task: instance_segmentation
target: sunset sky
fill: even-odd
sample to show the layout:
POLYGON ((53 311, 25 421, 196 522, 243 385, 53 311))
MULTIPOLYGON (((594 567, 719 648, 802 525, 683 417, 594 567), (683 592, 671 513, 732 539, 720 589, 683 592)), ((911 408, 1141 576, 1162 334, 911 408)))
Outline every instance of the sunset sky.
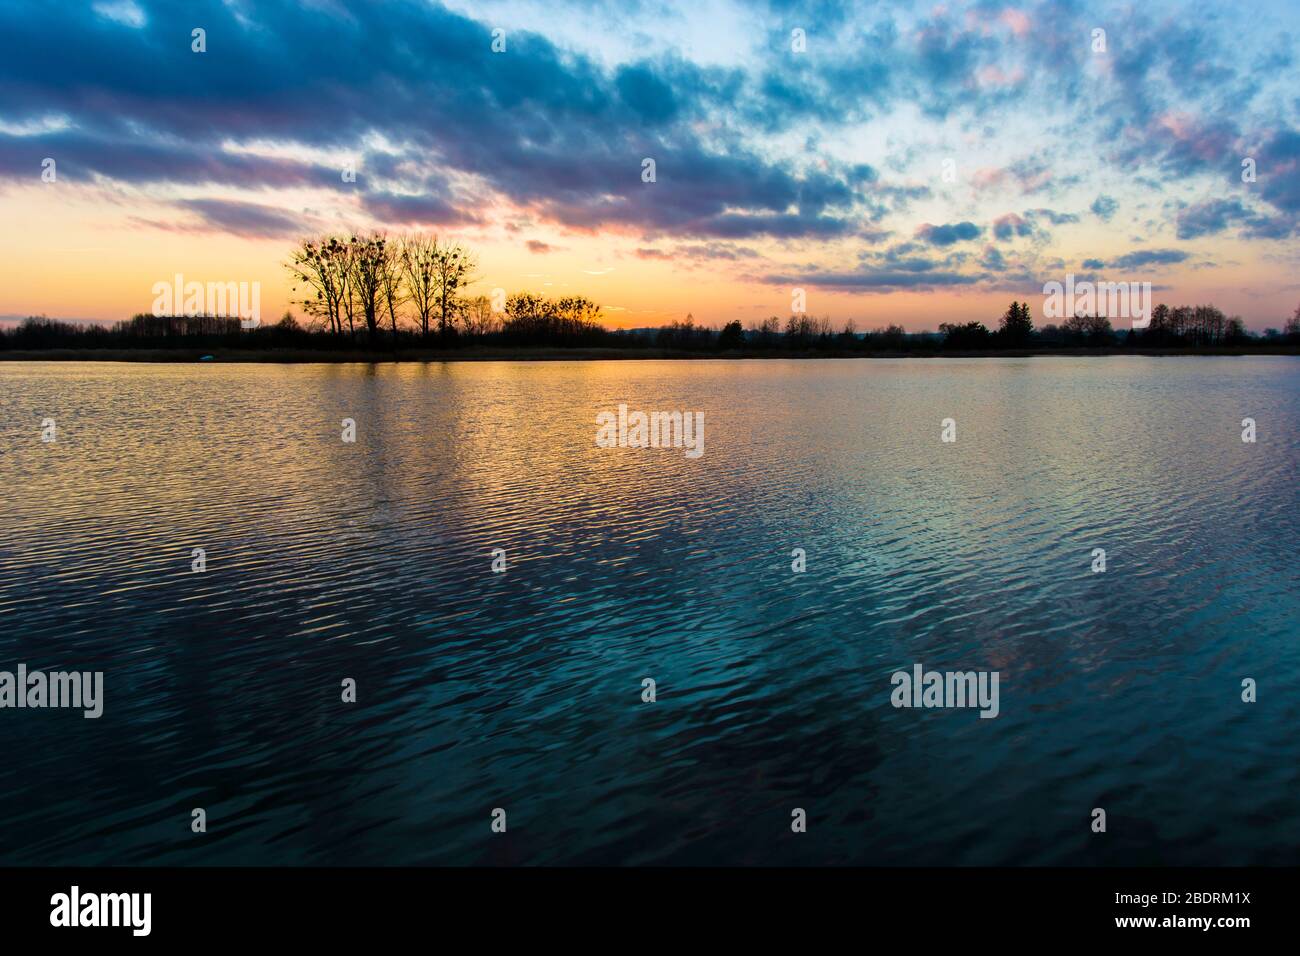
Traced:
POLYGON ((655 326, 687 315, 707 324, 789 314, 792 288, 807 289, 807 311, 866 329, 896 321, 913 330, 971 318, 993 325, 1009 299, 1027 297, 1041 326, 1043 282, 1075 276, 1152 282, 1169 304, 1213 302, 1254 329, 1279 327, 1300 301, 1300 27, 1294 2, 939 4, 568 0, 434 3, 108 0, 52 4, 0 1, 0 315, 116 319, 151 308, 153 284, 181 273, 188 280, 261 282, 263 315, 278 316, 291 296, 282 264, 296 236, 354 229, 425 230, 462 241, 478 254, 480 279, 471 290, 587 295, 602 304, 610 326, 655 326), (206 30, 206 53, 191 50, 193 29, 206 30), (642 182, 643 159, 654 159, 656 182, 642 182), (56 181, 42 181, 43 159, 55 160, 56 181), (1254 160, 1256 181, 1242 182, 1245 158, 1254 160), (1094 52, 1094 29, 1105 29, 1105 52, 1094 52), (505 52, 493 52, 493 30, 504 30, 505 52))

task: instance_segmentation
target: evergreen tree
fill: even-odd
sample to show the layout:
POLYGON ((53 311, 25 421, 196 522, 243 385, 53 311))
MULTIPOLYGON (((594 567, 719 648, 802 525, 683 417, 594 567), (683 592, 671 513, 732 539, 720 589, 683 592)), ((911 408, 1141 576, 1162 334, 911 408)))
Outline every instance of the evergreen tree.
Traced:
POLYGON ((1017 345, 1023 345, 1028 343, 1032 335, 1033 325, 1028 303, 1013 301, 1002 318, 999 331, 1001 336, 1006 342, 1017 345))

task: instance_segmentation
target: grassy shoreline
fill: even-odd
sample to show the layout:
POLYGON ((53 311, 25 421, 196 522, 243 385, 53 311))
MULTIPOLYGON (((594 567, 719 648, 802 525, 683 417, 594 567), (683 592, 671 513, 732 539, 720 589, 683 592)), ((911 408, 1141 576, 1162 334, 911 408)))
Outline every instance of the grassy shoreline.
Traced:
POLYGON ((319 364, 401 362, 508 361, 684 360, 752 360, 840 358, 847 359, 1021 357, 1048 356, 1197 356, 1300 355, 1300 345, 1206 348, 1161 348, 1143 349, 1119 347, 960 350, 911 350, 891 351, 809 350, 801 351, 776 349, 710 352, 665 349, 591 348, 519 348, 405 349, 397 351, 281 349, 80 349, 0 350, 0 361, 85 361, 175 363, 196 363, 209 354, 212 362, 237 363, 319 364))

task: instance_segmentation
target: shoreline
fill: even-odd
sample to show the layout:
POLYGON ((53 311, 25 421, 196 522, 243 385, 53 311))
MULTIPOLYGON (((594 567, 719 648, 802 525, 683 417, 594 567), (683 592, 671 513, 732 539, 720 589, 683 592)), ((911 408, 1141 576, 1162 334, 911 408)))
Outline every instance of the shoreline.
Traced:
POLYGON ((992 358, 1145 356, 1150 357, 1207 356, 1300 355, 1300 346, 1283 345, 1251 348, 1230 347, 1209 349, 1167 348, 1142 349, 1121 347, 908 351, 872 351, 824 350, 788 351, 779 349, 711 352, 658 349, 584 348, 511 348, 415 349, 398 351, 274 349, 64 349, 0 351, 0 361, 89 361, 187 364, 201 362, 203 356, 212 356, 211 362, 249 364, 316 364, 503 361, 718 360, 898 359, 992 358))

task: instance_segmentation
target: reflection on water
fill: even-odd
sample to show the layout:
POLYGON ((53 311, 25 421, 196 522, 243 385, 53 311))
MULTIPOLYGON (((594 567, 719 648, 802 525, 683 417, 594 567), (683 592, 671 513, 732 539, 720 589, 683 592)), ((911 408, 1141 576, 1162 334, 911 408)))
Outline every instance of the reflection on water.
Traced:
POLYGON ((1297 576, 1300 364, 1293 358, 1121 358, 866 361, 478 363, 396 367, 0 363, 0 668, 104 670, 105 714, 0 709, 0 863, 847 863, 926 864, 1296 863, 1299 854, 1297 576), (1001 715, 891 708, 889 674, 913 666, 1001 671, 1001 715), (618 407, 704 411, 706 454, 595 447, 595 415, 618 407), (490 834, 491 808, 508 809, 509 833, 490 834), (191 808, 207 808, 209 833, 190 834, 191 808), (791 808, 808 809, 809 833, 790 833, 791 808), (1089 833, 1091 808, 1107 809, 1109 833, 1089 833), (1259 703, 1240 702, 1241 678, 1259 681, 1259 703), (1240 419, 1257 419, 1259 442, 1241 443, 1240 419), (958 442, 939 442, 942 418, 958 420, 958 442), (359 703, 340 702, 340 681, 357 680, 359 703), (59 442, 39 442, 45 417, 57 419, 59 442), (1090 572, 1092 548, 1106 548, 1108 572, 1090 572), (807 573, 791 573, 792 548, 807 549, 807 573), (657 680, 658 702, 641 703, 642 678, 657 680), (193 548, 207 550, 207 573, 190 572, 193 548), (506 549, 508 572, 491 573, 492 549, 506 549), (341 419, 357 421, 356 444, 340 441, 341 419))

